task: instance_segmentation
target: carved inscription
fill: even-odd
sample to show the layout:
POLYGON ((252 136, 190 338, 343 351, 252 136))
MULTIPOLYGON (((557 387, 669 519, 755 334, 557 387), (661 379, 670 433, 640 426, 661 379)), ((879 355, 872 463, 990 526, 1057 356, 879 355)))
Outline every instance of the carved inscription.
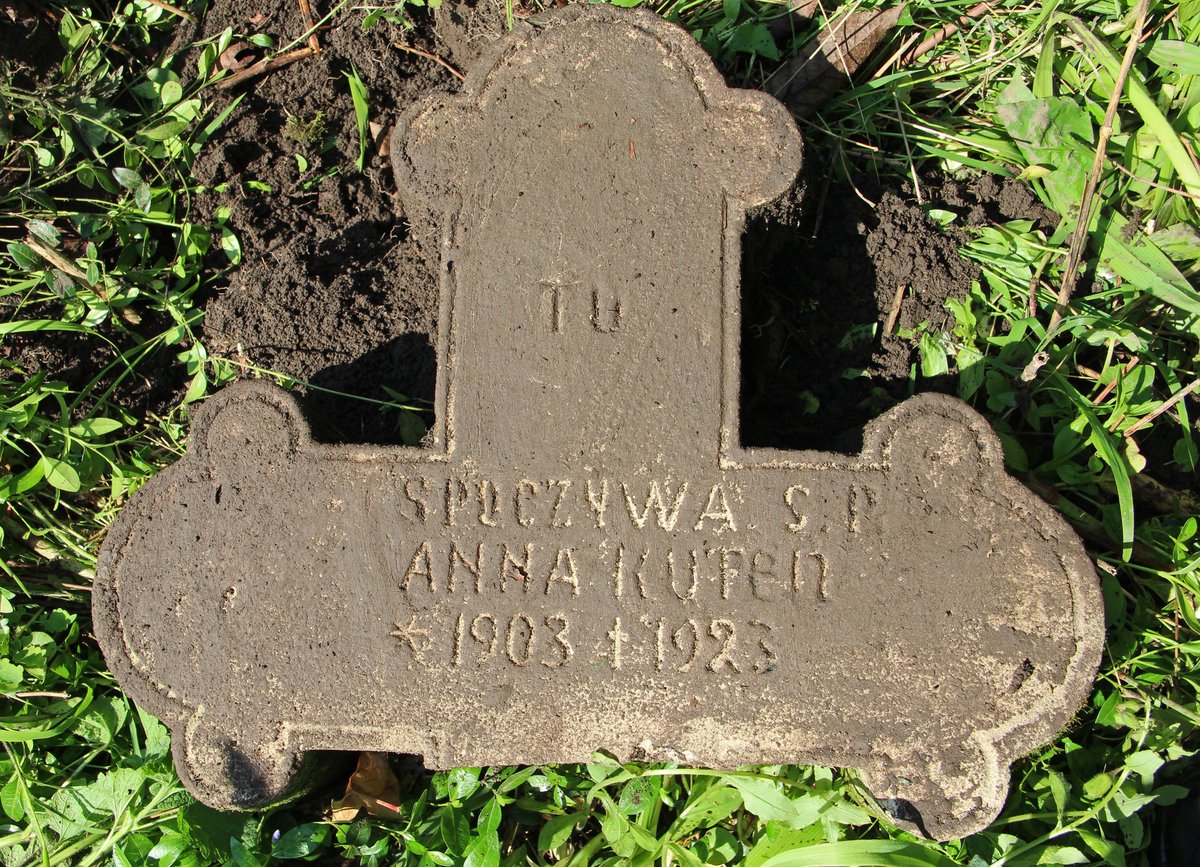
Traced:
POLYGON ((542 281, 546 329, 549 334, 560 335, 573 332, 578 326, 599 333, 614 333, 620 331, 625 311, 620 297, 605 285, 598 283, 589 288, 578 282, 567 282, 556 278, 542 281))
POLYGON ((388 559, 408 563, 396 577, 398 588, 411 597, 500 594, 572 599, 601 592, 617 601, 675 601, 685 604, 746 600, 777 602, 800 595, 810 582, 819 587, 822 596, 828 595, 829 561, 821 552, 802 549, 756 549, 730 545, 683 547, 653 544, 631 548, 622 543, 614 547, 556 546, 538 542, 482 541, 467 543, 452 541, 398 542, 399 554, 388 559))
MULTIPOLYGON (((780 662, 770 607, 819 605, 831 597, 830 555, 820 547, 831 537, 809 525, 810 493, 804 484, 780 485, 762 538, 792 543, 753 545, 732 536, 750 521, 739 513, 744 491, 720 481, 668 478, 499 479, 453 474, 440 483, 426 476, 405 479, 396 503, 386 567, 404 596, 419 608, 454 598, 467 605, 450 618, 434 613, 415 614, 396 622, 391 633, 397 653, 416 665, 458 668, 603 666, 614 672, 648 670, 730 677, 769 674, 780 662), (605 622, 577 615, 598 602, 620 614, 605 622), (648 616, 643 609, 663 603, 673 607, 675 616, 648 616), (592 528, 609 531, 617 541, 597 541, 592 528), (440 527, 456 527, 454 537, 437 532, 440 527)), ((868 481, 853 486, 832 526, 842 526, 847 537, 857 533, 878 498, 868 481)))
POLYGON ((507 616, 485 611, 474 614, 459 613, 449 628, 435 616, 424 620, 413 614, 404 625, 397 621, 391 634, 403 656, 425 666, 448 660, 451 668, 467 667, 481 669, 507 664, 522 668, 533 664, 556 670, 569 664, 593 666, 604 661, 614 672, 633 668, 687 672, 692 669, 717 674, 770 673, 780 661, 771 638, 772 626, 760 619, 738 620, 727 618, 614 618, 599 638, 587 636, 587 625, 576 633, 579 623, 563 611, 544 616, 532 609, 507 616))
MULTIPOLYGON (((396 515, 404 523, 431 526, 439 522, 448 528, 475 524, 491 528, 528 528, 536 531, 566 529, 577 525, 602 529, 618 526, 644 530, 707 532, 718 535, 737 532, 743 525, 734 506, 742 492, 724 482, 706 483, 675 479, 623 480, 603 478, 569 479, 540 479, 524 478, 508 481, 452 475, 442 485, 425 476, 403 479, 404 498, 395 505, 396 515)), ((802 483, 781 486, 773 511, 780 522, 767 530, 782 528, 797 535, 807 530, 810 511, 818 511, 827 519, 829 510, 821 503, 809 503, 810 490, 802 483)), ((865 481, 849 485, 843 506, 843 521, 848 531, 856 533, 878 503, 880 495, 865 481)))
MULTIPOLYGON (((582 480, 523 478, 509 483, 453 476, 445 482, 444 497, 432 497, 430 478, 405 480, 406 503, 400 515, 405 519, 427 524, 430 513, 441 505, 445 527, 474 523, 489 527, 515 526, 538 529, 565 529, 577 521, 585 521, 599 530, 608 527, 613 519, 626 519, 638 530, 657 528, 668 532, 681 529, 737 532, 738 525, 725 483, 699 485, 677 480, 622 481, 603 478, 582 480)), ((795 520, 801 505, 790 487, 783 497, 795 520)))

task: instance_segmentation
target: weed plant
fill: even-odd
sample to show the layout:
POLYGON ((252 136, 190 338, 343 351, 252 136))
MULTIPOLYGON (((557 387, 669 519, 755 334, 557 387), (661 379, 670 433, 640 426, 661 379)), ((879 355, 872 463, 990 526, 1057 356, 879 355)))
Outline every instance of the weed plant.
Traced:
MULTIPOLYGON (((961 395, 988 417, 1002 437, 1010 470, 1055 505, 1087 540, 1103 577, 1109 642, 1093 694, 1070 728, 1046 749, 1017 763, 1007 807, 990 829, 964 840, 937 845, 897 830, 851 773, 815 767, 766 767, 724 772, 618 763, 599 755, 579 766, 471 769, 405 777, 397 815, 335 823, 320 802, 253 815, 222 815, 194 802, 174 776, 166 728, 127 701, 108 674, 89 630, 89 586, 99 539, 128 496, 183 451, 190 408, 231 377, 231 363, 205 352, 197 293, 241 252, 231 227, 192 218, 190 162, 224 120, 206 95, 232 33, 199 48, 199 75, 181 79, 178 59, 163 53, 176 18, 157 2, 54 2, 35 12, 58 38, 39 72, 18 74, 0 59, 0 525, 3 554, 0 610, 0 864, 260 865, 297 861, 449 867, 717 865, 721 866, 1151 864, 1159 811, 1186 795, 1194 780, 1200 647, 1195 397, 1200 326, 1197 136, 1200 119, 1200 0, 1149 3, 1145 32, 1119 100, 1089 222, 1084 275, 1061 322, 1048 327, 1099 132, 1138 10, 1121 0, 997 0, 982 14, 967 0, 915 0, 872 68, 804 125, 817 175, 920 182, 919 168, 1020 178, 1061 218, 1052 232, 1020 219, 975 229, 964 254, 981 265, 982 279, 965 300, 952 303, 952 331, 922 335, 912 380, 954 370, 961 395), (139 411, 138 390, 175 364, 185 367, 187 384, 161 416, 139 411), (36 362, 47 337, 106 360, 101 369, 56 369, 36 362), (909 49, 950 23, 957 26, 931 52, 910 60, 909 49)), ((757 85, 837 10, 831 5, 773 38, 769 24, 787 13, 781 5, 747 0, 673 0, 657 10, 687 27, 737 83, 757 85)), ((402 3, 338 9, 340 15, 407 24, 424 11, 402 3)), ((353 100, 359 118, 369 97, 360 81, 353 100)))

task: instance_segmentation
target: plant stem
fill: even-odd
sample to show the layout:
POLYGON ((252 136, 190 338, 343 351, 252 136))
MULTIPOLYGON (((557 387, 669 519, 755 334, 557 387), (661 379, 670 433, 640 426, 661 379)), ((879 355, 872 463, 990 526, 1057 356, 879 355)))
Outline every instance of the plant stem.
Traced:
POLYGON ((1078 273, 1089 232, 1092 202, 1106 158, 1107 147, 1112 134, 1113 123, 1125 89, 1125 84, 1134 61, 1142 38, 1151 0, 1139 0, 1133 31, 1129 37, 1122 64, 1115 78, 1103 122, 1100 128, 1092 167, 1084 187, 1075 229, 1071 239, 1068 256, 1055 306, 1046 331, 1053 332, 1061 321, 1078 279, 1078 273))

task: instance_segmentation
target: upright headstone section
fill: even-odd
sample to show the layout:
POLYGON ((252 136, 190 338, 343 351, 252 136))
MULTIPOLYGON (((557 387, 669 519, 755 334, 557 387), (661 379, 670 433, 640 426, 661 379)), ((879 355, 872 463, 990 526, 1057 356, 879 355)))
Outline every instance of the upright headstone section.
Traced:
POLYGON ((211 806, 251 808, 283 799, 302 787, 313 750, 374 750, 420 754, 431 767, 576 762, 603 748, 623 757, 707 766, 800 762, 860 768, 877 796, 907 803, 899 814, 934 837, 980 830, 1001 810, 1012 760, 1059 732, 1085 697, 1100 656, 1103 616, 1095 573, 1078 540, 1052 510, 1005 474, 999 442, 979 415, 948 396, 917 396, 871 424, 860 456, 745 449, 738 443, 739 240, 746 208, 781 194, 800 168, 801 139, 783 108, 765 95, 728 89, 688 34, 650 15, 575 6, 531 32, 510 36, 458 94, 426 102, 395 130, 391 151, 406 211, 435 219, 443 234, 437 426, 428 449, 315 445, 290 395, 266 384, 238 384, 210 399, 196 417, 187 456, 140 491, 118 517, 102 550, 95 591, 95 629, 123 689, 171 727, 180 777, 211 806))

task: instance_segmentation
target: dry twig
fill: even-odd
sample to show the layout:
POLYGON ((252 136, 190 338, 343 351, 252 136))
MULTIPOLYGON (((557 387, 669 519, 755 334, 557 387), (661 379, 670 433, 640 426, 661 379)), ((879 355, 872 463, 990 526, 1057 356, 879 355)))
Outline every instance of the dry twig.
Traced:
POLYGON ((1047 333, 1053 332, 1066 312, 1067 304, 1078 280, 1078 274, 1089 231, 1092 202, 1106 158, 1107 146, 1111 137, 1114 119, 1144 31, 1149 8, 1149 0, 1139 0, 1134 28, 1129 38, 1122 64, 1115 79, 1103 122, 1100 128, 1093 164, 1085 185, 1079 208, 1078 221, 1071 239, 1068 256, 1054 310, 1049 321, 1047 333))
POLYGON ((1195 390, 1200 386, 1200 379, 1197 379, 1175 393, 1155 409, 1129 427, 1124 433, 1127 438, 1137 431, 1149 424, 1158 417, 1195 390))
POLYGON ((1122 165, 1118 161, 1110 159, 1109 161, 1110 165, 1129 177, 1138 182, 1183 197, 1189 198, 1196 201, 1200 201, 1200 195, 1186 190, 1173 187, 1139 176, 1122 165))
POLYGON ((1092 401, 1093 405, 1097 406, 1117 387, 1118 383, 1129 375, 1139 362, 1140 356, 1134 355, 1126 365, 1118 376, 1113 378, 1092 401))
POLYGON ((1198 158, 1194 149, 1189 139, 1185 137, 1180 139, 1193 164, 1200 171, 1200 158, 1198 158))
POLYGON ((920 43, 905 55, 902 62, 906 65, 910 64, 932 50, 960 29, 992 9, 992 0, 985 0, 965 12, 956 22, 949 23, 920 43))
POLYGON ((182 9, 162 0, 148 0, 146 1, 168 12, 184 19, 191 23, 196 23, 196 19, 193 15, 182 9))
POLYGON ((901 283, 896 289, 883 329, 883 336, 890 336, 898 320, 901 310, 904 295, 907 288, 906 284, 901 283))
POLYGON ((1050 253, 1046 253, 1041 258, 1036 267, 1029 283, 1029 292, 1027 304, 1027 312, 1030 317, 1036 316, 1037 312, 1037 291, 1040 286, 1044 287, 1051 291, 1049 286, 1042 278, 1045 269, 1049 263, 1050 253))
POLYGON ((314 21, 310 0, 298 0, 301 17, 308 33, 308 46, 315 52, 319 53, 321 49, 317 34, 317 27, 314 21))
POLYGON ((70 698, 69 693, 41 691, 31 691, 27 692, 8 693, 8 697, 19 699, 46 698, 64 700, 70 698))
POLYGON ((268 73, 288 65, 294 62, 317 53, 311 46, 306 46, 269 59, 265 59, 253 64, 218 82, 215 86, 220 89, 230 89, 248 80, 268 73))

